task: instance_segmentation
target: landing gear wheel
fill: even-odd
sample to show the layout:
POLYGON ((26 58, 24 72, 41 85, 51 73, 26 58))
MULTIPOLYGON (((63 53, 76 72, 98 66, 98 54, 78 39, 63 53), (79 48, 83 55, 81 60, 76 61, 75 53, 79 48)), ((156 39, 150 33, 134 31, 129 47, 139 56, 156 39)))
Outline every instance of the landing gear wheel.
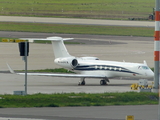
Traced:
POLYGON ((107 84, 105 80, 101 80, 100 83, 100 85, 106 85, 107 84))
POLYGON ((85 85, 85 81, 80 82, 82 81, 80 81, 78 85, 85 85))
POLYGON ((85 81, 82 81, 81 85, 85 85, 85 81))
POLYGON ((81 78, 81 80, 80 80, 78 85, 85 85, 85 78, 81 78))

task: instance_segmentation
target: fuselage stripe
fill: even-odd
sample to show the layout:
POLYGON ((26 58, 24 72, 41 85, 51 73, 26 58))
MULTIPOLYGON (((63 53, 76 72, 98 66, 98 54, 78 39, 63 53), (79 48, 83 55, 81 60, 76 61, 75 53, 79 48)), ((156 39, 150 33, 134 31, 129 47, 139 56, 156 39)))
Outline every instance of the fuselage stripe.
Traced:
POLYGON ((101 65, 92 65, 88 66, 78 66, 75 68, 74 69, 74 70, 85 71, 101 71, 99 70, 108 71, 123 72, 136 74, 140 74, 139 73, 134 72, 127 69, 123 67, 115 66, 101 65))

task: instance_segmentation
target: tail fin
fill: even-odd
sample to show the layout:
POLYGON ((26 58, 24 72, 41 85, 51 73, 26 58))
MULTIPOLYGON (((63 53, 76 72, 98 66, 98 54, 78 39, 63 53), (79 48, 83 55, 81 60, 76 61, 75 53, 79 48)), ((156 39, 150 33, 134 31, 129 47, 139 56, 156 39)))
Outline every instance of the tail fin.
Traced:
POLYGON ((70 57, 71 56, 68 52, 63 42, 63 41, 67 40, 71 40, 74 38, 68 38, 54 37, 48 37, 44 39, 42 38, 21 38, 19 39, 26 40, 50 40, 52 42, 53 50, 55 57, 55 58, 64 57, 70 57))

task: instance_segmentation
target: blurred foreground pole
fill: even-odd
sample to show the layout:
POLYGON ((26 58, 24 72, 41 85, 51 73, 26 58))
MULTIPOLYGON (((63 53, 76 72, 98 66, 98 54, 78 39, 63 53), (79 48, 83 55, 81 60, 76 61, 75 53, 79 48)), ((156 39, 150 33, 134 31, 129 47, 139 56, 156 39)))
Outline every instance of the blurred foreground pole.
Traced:
POLYGON ((159 91, 159 100, 158 115, 158 120, 160 120, 160 97, 159 82, 159 63, 160 57, 159 59, 160 55, 159 57, 160 51, 160 0, 156 0, 155 3, 155 32, 154 47, 154 81, 153 92, 154 92, 158 93, 159 91))
POLYGON ((154 37, 155 35, 154 44, 154 81, 153 92, 154 92, 158 93, 159 87, 159 55, 160 51, 159 53, 160 49, 160 8, 159 10, 160 6, 160 0, 156 0, 156 2, 155 7, 156 5, 155 12, 155 32, 154 37))

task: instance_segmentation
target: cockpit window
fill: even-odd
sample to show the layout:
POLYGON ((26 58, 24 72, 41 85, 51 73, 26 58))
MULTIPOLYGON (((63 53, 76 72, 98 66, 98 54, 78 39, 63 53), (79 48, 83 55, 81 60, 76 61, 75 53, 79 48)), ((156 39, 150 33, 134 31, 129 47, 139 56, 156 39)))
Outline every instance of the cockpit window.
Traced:
POLYGON ((150 69, 146 66, 139 66, 138 69, 142 69, 146 70, 150 69))
POLYGON ((146 69, 150 69, 146 66, 142 66, 142 68, 148 70, 146 69))
POLYGON ((150 69, 146 66, 142 66, 143 69, 147 70, 150 69))

